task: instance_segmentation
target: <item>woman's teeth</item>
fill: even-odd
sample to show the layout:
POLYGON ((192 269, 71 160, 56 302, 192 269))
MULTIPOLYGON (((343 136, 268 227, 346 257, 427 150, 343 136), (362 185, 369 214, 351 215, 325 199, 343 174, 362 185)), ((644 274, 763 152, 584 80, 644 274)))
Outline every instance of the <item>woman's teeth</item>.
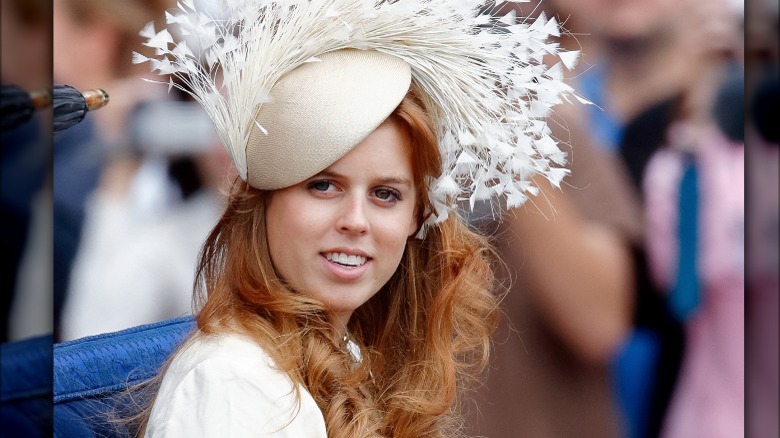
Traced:
POLYGON ((367 258, 362 256, 356 255, 348 255, 344 253, 325 253, 327 260, 343 265, 348 266, 360 266, 366 263, 367 258))

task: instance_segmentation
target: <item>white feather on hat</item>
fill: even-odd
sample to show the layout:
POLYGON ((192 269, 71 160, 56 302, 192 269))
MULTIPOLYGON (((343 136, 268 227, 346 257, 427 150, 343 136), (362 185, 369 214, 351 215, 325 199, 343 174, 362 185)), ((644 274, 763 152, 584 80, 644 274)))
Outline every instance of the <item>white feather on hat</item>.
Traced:
POLYGON ((435 121, 444 172, 431 185, 431 200, 435 208, 425 225, 432 225, 445 219, 458 201, 468 201, 472 207, 477 200, 504 198, 507 208, 518 206, 538 191, 528 182, 531 175, 542 174, 557 187, 566 173, 566 154, 559 149, 546 123, 551 108, 572 96, 584 103, 562 79, 563 68, 572 69, 580 53, 563 51, 549 37, 559 35, 559 23, 542 15, 531 22, 516 18, 513 13, 499 18, 481 13, 485 0, 221 0, 225 13, 214 19, 191 0, 181 0, 177 11, 166 14, 168 24, 179 26, 175 33, 199 41, 203 56, 196 56, 183 40, 176 42, 166 28, 156 33, 150 23, 140 34, 149 38, 146 45, 158 49, 156 59, 133 53, 133 63, 150 62, 152 71, 180 78, 165 83, 189 93, 205 107, 242 178, 247 179, 247 145, 253 131, 268 131, 257 122, 258 109, 270 101, 275 85, 288 73, 305 64, 318 61, 323 54, 345 49, 375 50, 399 58, 409 64, 412 82, 419 88, 435 121), (550 68, 542 60, 549 55, 561 60, 550 68))

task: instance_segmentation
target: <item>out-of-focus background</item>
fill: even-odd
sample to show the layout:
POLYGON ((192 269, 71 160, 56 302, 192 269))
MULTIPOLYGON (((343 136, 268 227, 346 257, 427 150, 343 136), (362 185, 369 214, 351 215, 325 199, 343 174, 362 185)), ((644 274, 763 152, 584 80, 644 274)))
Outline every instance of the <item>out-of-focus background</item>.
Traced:
POLYGON ((131 64, 132 51, 150 54, 138 32, 154 19, 157 31, 164 27, 164 11, 176 5, 167 0, 108 1, 70 0, 54 2, 54 82, 73 84, 78 88, 100 86, 111 93, 111 105, 54 140, 55 288, 57 308, 55 334, 62 341, 188 314, 198 248, 219 216, 221 205, 219 187, 230 162, 200 106, 163 85, 141 81, 142 77, 159 80, 146 65, 131 64), (84 41, 96 41, 85 48, 84 41))
MULTIPOLYGON (((490 437, 694 437, 778 437, 778 154, 778 6, 776 0, 534 0, 526 2, 498 2, 491 9, 531 20, 556 19, 567 31, 557 41, 569 50, 581 50, 580 62, 567 80, 594 105, 560 105, 551 119, 551 128, 568 150, 573 173, 561 191, 543 187, 543 195, 494 224, 474 223, 492 233, 513 286, 503 304, 504 319, 485 384, 464 398, 467 433, 490 437)), ((236 175, 204 112, 185 94, 141 78, 158 80, 146 64, 131 64, 133 50, 149 55, 138 32, 152 20, 157 31, 164 27, 164 10, 177 6, 173 0, 2 0, 2 86, 15 85, 31 92, 61 83, 83 90, 102 88, 110 95, 110 103, 63 132, 51 134, 51 109, 38 109, 28 122, 0 131, 3 274, 1 342, 18 341, 51 333, 56 343, 190 314, 194 270, 200 246, 221 212, 224 188, 236 175)), ((214 2, 204 0, 215 14, 221 13, 214 2)))
MULTIPOLYGON (((22 257, 15 287, 31 292, 16 292, 9 321, 12 339, 36 334, 36 305, 25 300, 37 291, 52 289, 53 319, 46 313, 41 328, 49 327, 57 341, 79 338, 191 313, 192 279, 199 247, 219 215, 222 201, 219 190, 231 163, 203 110, 184 93, 168 92, 168 87, 141 79, 161 79, 150 73, 148 65, 132 65, 132 51, 151 55, 138 32, 153 20, 158 30, 164 27, 164 12, 176 4, 166 0, 107 1, 65 0, 50 3, 52 48, 50 83, 69 85, 79 90, 102 88, 109 94, 109 105, 90 113, 79 123, 51 137, 50 158, 40 161, 52 186, 46 206, 53 238, 40 255, 50 254, 50 284, 42 284, 42 271, 27 269, 22 257)), ((28 252, 32 254, 42 249, 31 246, 28 252)))
POLYGON ((556 436, 709 437, 745 436, 747 412, 756 417, 748 436, 777 436, 758 404, 777 407, 777 348, 744 351, 746 326, 766 345, 777 343, 777 268, 767 268, 777 257, 777 135, 761 114, 778 112, 764 103, 777 87, 777 45, 766 30, 777 31, 777 7, 765 2, 678 0, 550 0, 502 3, 503 11, 544 19, 556 19, 569 31, 560 37, 562 47, 582 51, 580 62, 568 81, 594 105, 560 106, 552 118, 553 133, 569 147, 572 174, 562 191, 543 190, 543 195, 492 227, 512 283, 503 308, 505 316, 486 384, 466 404, 468 432, 474 435, 540 437, 556 436), (750 230, 746 233, 745 197, 751 201, 750 230), (755 85, 745 88, 746 66, 755 85), (762 176, 747 161, 765 166, 762 176))

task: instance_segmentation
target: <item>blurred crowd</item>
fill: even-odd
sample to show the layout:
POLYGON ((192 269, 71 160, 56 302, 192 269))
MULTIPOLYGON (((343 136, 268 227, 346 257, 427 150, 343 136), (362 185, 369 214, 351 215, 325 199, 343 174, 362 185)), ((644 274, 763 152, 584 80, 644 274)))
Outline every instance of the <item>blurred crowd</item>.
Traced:
MULTIPOLYGON (((166 0, 114 2, 82 0, 65 0, 52 3, 50 31, 53 43, 50 83, 70 85, 80 90, 100 88, 109 92, 109 106, 86 116, 82 122, 51 137, 50 161, 41 160, 42 170, 50 181, 48 208, 53 238, 50 243, 52 281, 49 287, 39 287, 41 272, 19 270, 10 328, 14 338, 36 334, 28 322, 37 320, 33 306, 25 305, 24 298, 40 290, 51 290, 53 319, 45 315, 58 341, 98 334, 190 313, 192 284, 198 248, 219 215, 222 201, 219 190, 229 168, 229 160, 203 111, 185 95, 167 92, 166 86, 142 81, 153 77, 147 68, 132 64, 132 51, 144 52, 139 31, 155 19, 158 29, 164 22, 164 11, 176 5, 166 0)), ((14 179, 14 186, 31 178, 26 176, 14 179)), ((21 8, 24 2, 12 2, 21 8)))
MULTIPOLYGON (((568 81, 590 104, 560 104, 549 125, 568 153, 572 172, 561 190, 543 185, 540 195, 500 219, 487 214, 468 218, 474 226, 489 234, 499 251, 502 278, 509 289, 502 303, 503 322, 497 334, 486 381, 464 399, 467 435, 490 437, 778 437, 778 143, 778 6, 774 0, 547 0, 497 3, 494 10, 526 19, 554 18, 565 27, 558 44, 582 54, 568 81)), ((50 135, 50 113, 41 110, 23 126, 1 132, 3 228, 3 289, 2 342, 52 332, 58 343, 189 314, 199 247, 222 212, 223 189, 236 175, 204 112, 187 95, 158 83, 145 64, 132 64, 132 51, 144 52, 139 33, 149 22, 164 28, 164 11, 176 5, 172 0, 2 0, 2 83, 33 90, 55 82, 80 89, 105 88, 111 103, 61 134, 50 135), (48 53, 47 42, 52 40, 51 57, 30 55, 48 53)))

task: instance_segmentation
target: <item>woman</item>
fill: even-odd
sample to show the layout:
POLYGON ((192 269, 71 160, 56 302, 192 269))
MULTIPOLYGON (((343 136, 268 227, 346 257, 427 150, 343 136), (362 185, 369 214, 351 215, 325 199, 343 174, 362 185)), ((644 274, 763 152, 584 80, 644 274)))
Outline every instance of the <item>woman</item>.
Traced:
POLYGON ((527 177, 540 172, 557 184, 566 170, 555 167, 565 158, 549 136, 544 117, 566 87, 532 59, 555 48, 533 46, 550 32, 550 26, 510 25, 477 13, 481 2, 415 1, 382 2, 316 0, 230 4, 224 17, 209 20, 186 1, 169 21, 201 39, 203 65, 182 41, 173 44, 168 31, 143 30, 162 57, 154 60, 135 54, 135 62, 151 61, 152 68, 178 77, 210 115, 238 170, 226 210, 203 247, 196 284, 200 287, 198 329, 168 363, 143 431, 146 436, 451 436, 458 435, 457 393, 484 368, 497 309, 486 241, 467 229, 453 211, 458 200, 504 195, 509 206, 520 204, 532 190, 527 177))
POLYGON ((205 303, 197 318, 199 331, 168 368, 147 429, 148 436, 210 436, 230 426, 231 436, 278 429, 290 436, 325 436, 326 423, 334 436, 402 435, 420 437, 440 429, 454 402, 456 379, 481 366, 495 315, 496 300, 490 293, 490 276, 485 243, 453 217, 428 234, 425 240, 414 239, 427 204, 426 177, 436 175, 440 163, 429 120, 414 93, 409 93, 390 117, 349 153, 318 174, 296 185, 273 191, 260 191, 239 180, 232 189, 228 208, 206 242, 198 275, 205 287, 205 303), (473 352, 475 360, 458 363, 452 359, 473 352), (193 403, 209 417, 191 418, 193 403))

